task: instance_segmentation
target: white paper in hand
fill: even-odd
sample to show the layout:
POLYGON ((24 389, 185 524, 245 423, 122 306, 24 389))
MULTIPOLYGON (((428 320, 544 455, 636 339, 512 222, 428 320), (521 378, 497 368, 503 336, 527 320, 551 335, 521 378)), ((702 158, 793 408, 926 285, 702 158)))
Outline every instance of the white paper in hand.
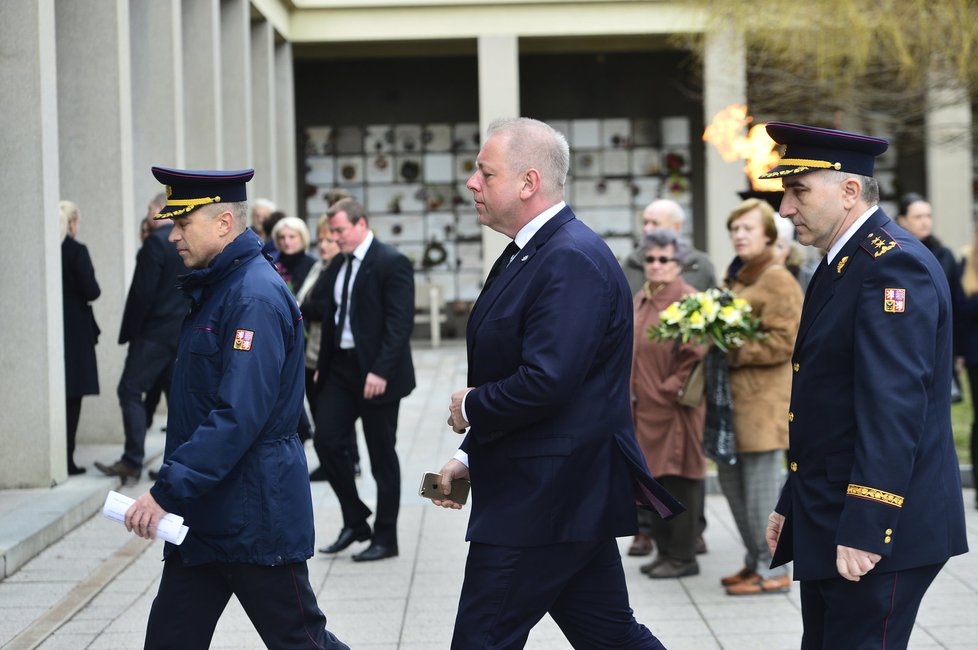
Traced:
MULTIPOLYGON (((158 538, 179 546, 184 540, 189 530, 187 526, 183 525, 183 517, 168 512, 158 523, 156 534, 158 538)), ((102 514, 107 518, 124 524, 126 511, 134 503, 134 499, 115 491, 109 491, 104 504, 102 514)))

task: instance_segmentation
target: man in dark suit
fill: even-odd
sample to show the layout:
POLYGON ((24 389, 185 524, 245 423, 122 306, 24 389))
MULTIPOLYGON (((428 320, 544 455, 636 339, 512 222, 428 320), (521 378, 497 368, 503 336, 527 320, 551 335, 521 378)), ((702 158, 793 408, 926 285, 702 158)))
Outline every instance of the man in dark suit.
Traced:
POLYGON ((875 157, 887 150, 886 140, 801 125, 769 123, 768 133, 786 148, 778 166, 762 177, 781 177, 785 192, 779 212, 794 223, 800 243, 828 250, 808 288, 793 356, 794 373, 789 417, 789 475, 766 532, 776 566, 794 560, 794 578, 801 581, 803 650, 829 648, 905 648, 923 595, 948 558, 967 551, 959 468, 950 423, 950 382, 952 359, 951 301, 946 278, 933 255, 878 208, 879 186, 873 177, 875 157))
POLYGON ((125 306, 118 340, 119 344, 128 344, 127 356, 117 390, 122 415, 125 440, 124 452, 120 460, 110 465, 96 462, 96 466, 103 474, 122 477, 123 481, 140 478, 144 460, 147 426, 146 396, 159 384, 168 393, 181 325, 189 309, 189 301, 177 287, 177 277, 185 272, 185 266, 176 248, 168 239, 173 226, 171 221, 153 219, 166 204, 166 196, 160 193, 149 202, 147 212, 151 229, 137 255, 136 265, 125 306))
POLYGON ((316 409, 316 431, 314 444, 323 472, 337 495, 343 515, 343 527, 335 542, 319 550, 325 554, 337 553, 356 541, 372 540, 369 548, 353 556, 354 561, 374 561, 398 555, 396 528, 400 497, 400 468, 395 448, 399 402, 416 387, 409 341, 414 321, 414 276, 410 261, 393 248, 376 240, 369 227, 364 207, 353 199, 344 199, 331 206, 328 213, 332 235, 341 252, 324 272, 326 286, 332 288, 323 323, 318 371, 319 391, 316 409), (372 511, 359 499, 354 472, 347 453, 357 417, 361 420, 373 476, 377 483, 377 511, 372 532, 367 520, 372 511))
MULTIPOLYGON (((464 650, 523 647, 531 628, 548 612, 575 648, 662 648, 658 640, 633 617, 615 537, 636 533, 636 501, 670 518, 684 509, 650 476, 634 435, 628 391, 633 328, 632 301, 622 270, 605 243, 577 219, 562 199, 569 159, 566 139, 543 122, 521 118, 493 123, 477 160, 477 170, 468 181, 481 223, 514 240, 493 267, 467 325, 469 386, 451 395, 449 423, 457 433, 468 432, 457 455, 441 469, 443 494, 450 494, 451 480, 471 477, 473 505, 466 538, 471 542, 451 647, 464 650)), ((449 500, 435 500, 436 506, 461 507, 449 500)))

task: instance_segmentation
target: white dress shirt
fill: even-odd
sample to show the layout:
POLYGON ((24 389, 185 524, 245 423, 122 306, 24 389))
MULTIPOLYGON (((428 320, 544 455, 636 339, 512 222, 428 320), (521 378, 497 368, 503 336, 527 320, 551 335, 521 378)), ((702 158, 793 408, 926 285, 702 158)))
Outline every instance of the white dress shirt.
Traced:
POLYGON ((339 348, 344 349, 351 349, 355 347, 355 340, 350 325, 350 316, 354 299, 353 288, 355 280, 364 257, 374 238, 372 231, 368 231, 367 235, 361 243, 353 252, 351 257, 345 260, 338 273, 334 287, 334 300, 338 307, 334 317, 337 327, 341 329, 341 334, 339 348), (347 264, 352 264, 352 271, 350 280, 347 307, 344 322, 339 324, 339 315, 342 298, 343 287, 347 264))

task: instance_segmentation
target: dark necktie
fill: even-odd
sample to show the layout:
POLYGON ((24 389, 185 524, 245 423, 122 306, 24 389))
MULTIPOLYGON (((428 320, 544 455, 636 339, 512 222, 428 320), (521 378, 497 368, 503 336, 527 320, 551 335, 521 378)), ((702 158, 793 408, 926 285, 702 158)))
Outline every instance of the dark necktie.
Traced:
POLYGON ((346 256, 346 265, 343 283, 339 316, 335 334, 335 345, 338 349, 341 340, 348 309, 349 297, 349 288, 352 275, 353 264, 354 256, 351 254, 346 256))
POLYGON ((483 286, 482 292, 485 293, 490 286, 509 264, 512 259, 520 250, 519 246, 512 240, 505 248, 501 255, 497 259, 492 266, 483 286))

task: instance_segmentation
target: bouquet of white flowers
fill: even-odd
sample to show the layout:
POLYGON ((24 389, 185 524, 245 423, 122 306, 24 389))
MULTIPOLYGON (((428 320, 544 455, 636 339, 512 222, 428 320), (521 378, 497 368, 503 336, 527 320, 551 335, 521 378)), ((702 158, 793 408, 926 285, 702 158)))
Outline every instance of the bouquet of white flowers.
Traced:
POLYGON ((729 290, 712 288, 705 291, 689 295, 671 304, 660 313, 660 322, 648 329, 648 337, 653 340, 703 344, 711 342, 724 352, 743 345, 746 340, 756 340, 764 337, 759 320, 751 316, 751 305, 744 299, 735 297, 729 290))

